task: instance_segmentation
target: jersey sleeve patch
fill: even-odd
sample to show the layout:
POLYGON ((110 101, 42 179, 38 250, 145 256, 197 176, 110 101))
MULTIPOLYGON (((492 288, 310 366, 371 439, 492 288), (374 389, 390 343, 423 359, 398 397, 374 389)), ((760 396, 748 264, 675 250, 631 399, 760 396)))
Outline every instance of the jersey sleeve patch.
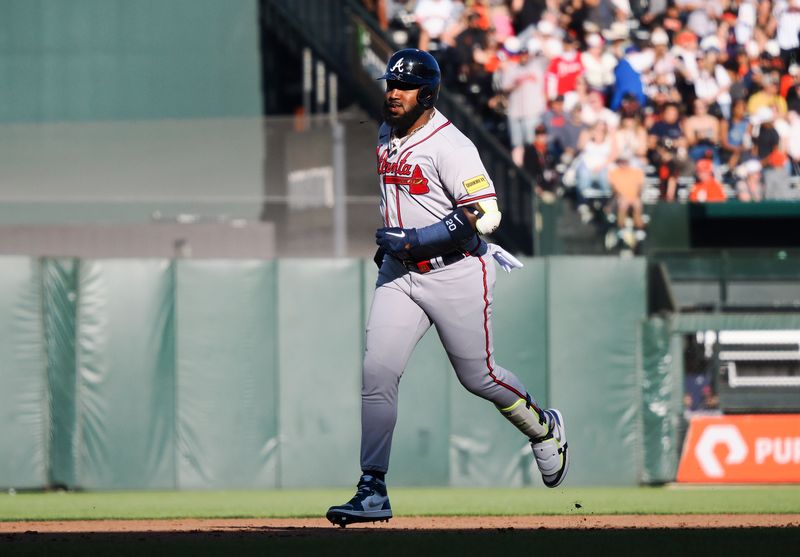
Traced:
POLYGON ((481 174, 472 178, 470 178, 462 182, 463 186, 469 194, 473 194, 479 191, 489 187, 490 184, 485 175, 481 174))

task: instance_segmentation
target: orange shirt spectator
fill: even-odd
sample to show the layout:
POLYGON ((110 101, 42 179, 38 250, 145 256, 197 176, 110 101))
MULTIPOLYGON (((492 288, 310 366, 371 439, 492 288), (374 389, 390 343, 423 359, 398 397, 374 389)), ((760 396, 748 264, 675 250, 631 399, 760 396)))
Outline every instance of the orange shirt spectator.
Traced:
POLYGON ((707 202, 722 202, 726 201, 726 196, 723 188, 719 182, 713 177, 713 164, 711 160, 703 159, 697 162, 696 170, 698 181, 691 190, 689 197, 690 202, 702 203, 707 202))
POLYGON ((625 155, 617 159, 617 166, 609 171, 608 179, 617 201, 617 227, 623 228, 629 211, 633 213, 634 227, 639 230, 644 229, 641 195, 645 182, 645 174, 640 168, 631 164, 631 158, 625 155))

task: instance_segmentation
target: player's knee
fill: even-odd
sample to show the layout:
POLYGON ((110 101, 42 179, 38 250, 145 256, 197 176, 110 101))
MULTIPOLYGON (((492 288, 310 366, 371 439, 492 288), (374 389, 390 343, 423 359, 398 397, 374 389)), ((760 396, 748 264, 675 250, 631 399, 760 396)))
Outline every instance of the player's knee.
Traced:
POLYGON ((392 390, 396 390, 402 370, 397 368, 391 364, 387 365, 383 358, 371 356, 368 352, 364 359, 362 374, 362 394, 373 394, 380 393, 392 390))
POLYGON ((488 398, 488 394, 493 383, 485 375, 467 374, 463 375, 459 373, 458 378, 463 387, 472 394, 484 398, 488 398))

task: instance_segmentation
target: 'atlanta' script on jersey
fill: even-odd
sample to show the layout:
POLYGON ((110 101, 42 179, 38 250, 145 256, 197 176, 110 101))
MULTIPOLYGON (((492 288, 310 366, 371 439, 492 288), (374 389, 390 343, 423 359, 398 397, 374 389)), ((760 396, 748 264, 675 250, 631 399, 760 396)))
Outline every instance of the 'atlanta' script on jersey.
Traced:
POLYGON ((384 176, 384 183, 396 185, 404 185, 409 187, 409 193, 415 195, 425 194, 429 192, 428 181, 424 176, 419 164, 414 165, 412 171, 412 166, 407 162, 412 152, 410 151, 404 154, 402 158, 395 162, 388 162, 388 149, 379 157, 378 164, 378 174, 384 176))

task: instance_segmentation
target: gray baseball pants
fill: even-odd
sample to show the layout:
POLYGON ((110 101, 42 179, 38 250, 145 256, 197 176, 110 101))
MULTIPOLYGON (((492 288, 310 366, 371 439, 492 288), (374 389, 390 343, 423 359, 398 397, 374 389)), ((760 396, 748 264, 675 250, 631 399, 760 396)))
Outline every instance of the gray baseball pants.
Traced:
POLYGON ((452 265, 423 274, 407 271, 403 265, 392 257, 386 257, 380 270, 366 330, 366 346, 363 364, 361 469, 387 472, 393 432, 397 418, 398 385, 409 358, 417 343, 433 323, 459 380, 468 391, 504 408, 526 398, 527 390, 513 373, 495 364, 493 354, 492 323, 492 301, 496 274, 495 263, 490 255, 468 257, 452 265))

